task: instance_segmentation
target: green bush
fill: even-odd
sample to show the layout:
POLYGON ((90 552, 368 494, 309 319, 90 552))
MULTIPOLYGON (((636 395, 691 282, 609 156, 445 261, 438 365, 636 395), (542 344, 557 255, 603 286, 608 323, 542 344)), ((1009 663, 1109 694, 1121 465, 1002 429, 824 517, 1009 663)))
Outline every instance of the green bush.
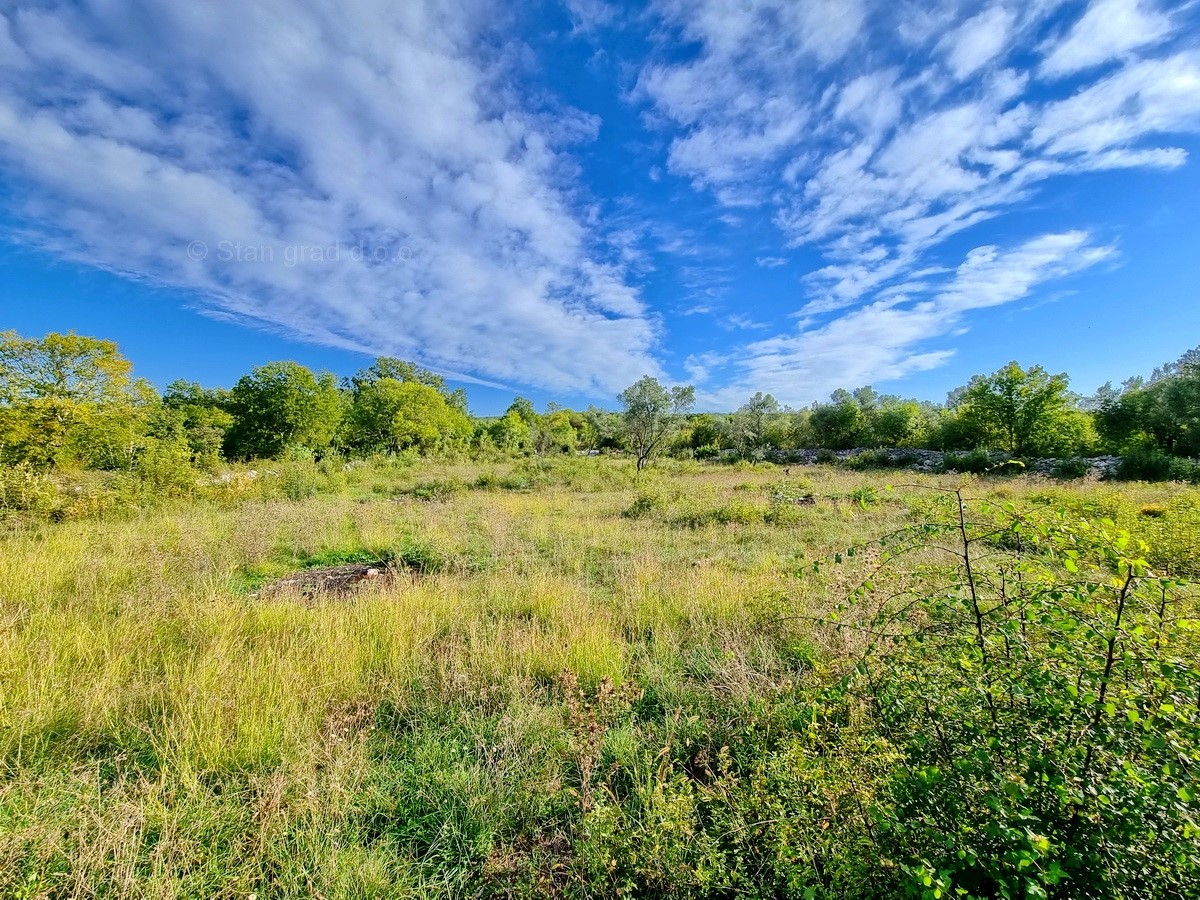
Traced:
POLYGON ((748 525, 766 521, 770 508, 765 506, 738 500, 734 500, 715 506, 709 506, 699 502, 684 505, 671 520, 673 524, 685 527, 696 528, 716 524, 733 524, 748 525))
POLYGON ((843 465, 850 469, 862 471, 876 469, 885 469, 906 468, 914 466, 920 462, 920 456, 914 452, 909 451, 893 454, 883 449, 866 450, 844 461, 843 465))
POLYGON ((1200 462, 1171 456, 1155 447, 1131 449, 1122 459, 1115 473, 1116 479, 1154 482, 1159 481, 1180 481, 1200 484, 1200 462))
POLYGON ((430 479, 418 481, 407 493, 420 500, 431 501, 445 500, 466 493, 471 487, 461 479, 456 477, 441 479, 430 479))
POLYGON ((963 533, 942 567, 924 565, 925 576, 907 594, 877 598, 873 582, 863 586, 837 621, 862 609, 868 617, 848 622, 859 633, 888 634, 888 641, 875 643, 845 686, 873 712, 875 727, 902 756, 873 804, 878 856, 895 883, 889 894, 916 897, 1006 897, 1147 896, 1181 899, 1191 895, 1200 866, 1200 793, 1195 752, 1200 745, 1200 670, 1193 664, 1199 649, 1187 585, 1150 573, 1147 546, 1107 521, 1077 520, 1060 508, 1035 515, 968 502, 953 491, 940 504, 945 517, 884 540, 881 550, 895 559, 963 533), (980 554, 981 538, 993 549, 980 554))
POLYGON ((283 496, 292 501, 297 501, 309 498, 320 493, 324 484, 324 478, 309 459, 308 461, 298 460, 281 465, 278 484, 283 496))
POLYGON ((770 524, 783 527, 798 525, 804 523, 807 519, 803 506, 800 506, 793 502, 782 500, 773 500, 764 516, 764 521, 770 524))
POLYGON ((973 474, 983 474, 1002 464, 994 462, 989 453, 981 449, 964 452, 948 452, 944 455, 943 464, 943 471, 973 474))
POLYGON ((1087 459, 1079 458, 1065 459, 1057 461, 1051 470, 1051 476, 1061 480, 1072 480, 1085 477, 1092 471, 1087 459))
POLYGON ((163 442, 152 442, 139 450, 134 459, 132 471, 142 484, 160 497, 175 497, 188 496, 194 492, 199 474, 191 463, 191 452, 187 446, 163 442))
POLYGON ((666 498, 660 493, 650 490, 643 490, 638 493, 630 507, 622 512, 622 516, 628 518, 641 518, 651 516, 664 511, 668 505, 666 498))
POLYGON ((38 471, 25 462, 14 466, 0 466, 0 511, 6 510, 47 515, 60 505, 61 499, 58 487, 52 477, 46 473, 38 471))

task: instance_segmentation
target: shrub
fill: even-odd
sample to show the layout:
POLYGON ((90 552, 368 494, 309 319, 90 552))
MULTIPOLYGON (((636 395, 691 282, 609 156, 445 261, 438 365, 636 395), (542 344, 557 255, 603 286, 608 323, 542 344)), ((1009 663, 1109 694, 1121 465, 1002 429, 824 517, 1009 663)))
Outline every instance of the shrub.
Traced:
POLYGON ((423 501, 436 501, 445 500, 467 492, 470 486, 460 478, 451 477, 444 479, 430 479, 419 481, 407 492, 412 496, 423 501))
POLYGON ((502 479, 495 471, 482 473, 476 478, 473 485, 476 489, 485 490, 499 490, 502 486, 502 479))
POLYGON ((943 466, 944 471, 974 474, 982 474, 991 470, 999 464, 994 463, 987 450, 977 449, 966 452, 948 452, 944 455, 943 466))
POLYGON ((773 500, 764 517, 765 521, 775 526, 793 526, 803 523, 806 519, 804 507, 796 505, 794 502, 773 500))
POLYGON ((1088 461, 1082 458, 1059 459, 1051 469, 1051 476, 1061 480, 1072 480, 1085 477, 1091 472, 1091 467, 1088 461))
POLYGON ((679 526, 696 528, 716 524, 739 524, 744 525, 765 522, 770 508, 738 500, 734 500, 714 507, 695 502, 685 506, 671 519, 672 523, 679 526))
POLYGON ((718 507, 712 511, 713 521, 722 524, 751 524, 764 521, 767 510, 760 506, 739 500, 735 500, 718 507))
POLYGON ((1110 523, 1075 519, 1060 507, 1035 517, 968 501, 952 491, 938 503, 944 515, 879 543, 886 559, 898 559, 961 532, 942 566, 924 565, 926 575, 902 595, 865 583, 849 604, 862 618, 841 609, 836 625, 889 637, 872 645, 845 685, 874 712, 876 729, 903 757, 874 803, 878 852, 896 882, 890 894, 918 897, 1188 896, 1200 865, 1195 823, 1200 811, 1193 756, 1200 743, 1200 673, 1195 632, 1175 617, 1187 615, 1185 584, 1152 575, 1144 558, 1150 548, 1110 523), (982 538, 992 546, 983 554, 973 549, 982 538))
POLYGON ((649 490, 644 490, 638 492, 631 506, 622 512, 622 516, 628 518, 641 518, 653 515, 666 509, 667 501, 660 493, 649 490))
POLYGON ((1159 481, 1177 481, 1200 483, 1200 462, 1171 456, 1156 448, 1137 448, 1124 455, 1116 471, 1115 478, 1122 480, 1159 481))
POLYGON ((513 472, 499 480, 499 486, 507 490, 520 491, 528 491, 543 488, 553 484, 554 479, 548 466, 535 462, 523 462, 514 468, 513 472))
POLYGON ((768 494, 773 500, 785 501, 794 503, 804 501, 812 497, 814 489, 814 483, 809 479, 802 476, 763 485, 762 490, 768 494))
POLYGON ((400 542, 391 558, 393 564, 411 569, 422 574, 434 574, 448 571, 452 564, 451 556, 428 540, 407 534, 400 542))
POLYGON ((298 501, 317 495, 321 490, 324 480, 310 460, 308 461, 299 460, 284 464, 281 468, 278 485, 283 496, 292 501, 298 501))
POLYGON ((176 497, 189 495, 194 491, 198 473, 192 465, 190 450, 185 446, 161 442, 152 442, 136 454, 133 464, 133 473, 149 489, 160 497, 176 497))
POLYGON ((859 470, 908 468, 916 465, 922 460, 916 452, 906 451, 893 453, 885 449, 865 450, 844 461, 843 465, 851 469, 859 470))
POLYGON ((880 449, 863 450, 842 462, 845 467, 855 470, 864 470, 890 468, 892 464, 891 459, 886 450, 880 449))
POLYGON ((860 486, 849 493, 848 498, 864 509, 878 505, 881 501, 879 494, 876 488, 869 486, 860 486))
POLYGON ((1122 457, 1116 471, 1116 477, 1121 480, 1159 481, 1172 480, 1172 476, 1175 460, 1157 448, 1139 448, 1130 451, 1122 457))
POLYGON ((0 467, 0 510, 30 512, 47 515, 58 506, 61 500, 57 484, 48 474, 39 472, 25 462, 14 466, 0 467))

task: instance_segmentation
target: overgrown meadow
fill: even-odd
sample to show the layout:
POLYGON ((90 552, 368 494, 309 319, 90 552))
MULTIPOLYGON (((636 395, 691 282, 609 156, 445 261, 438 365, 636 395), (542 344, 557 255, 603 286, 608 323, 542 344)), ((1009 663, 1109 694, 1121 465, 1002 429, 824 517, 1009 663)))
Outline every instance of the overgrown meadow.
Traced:
POLYGON ((0 543, 0 895, 16 897, 1189 897, 1200 879, 1196 595, 1189 582, 1200 567, 1200 490, 1184 486, 845 472, 840 468, 662 462, 638 474, 629 459, 566 459, 548 462, 449 465, 388 459, 215 478, 199 499, 117 504, 100 517, 10 518, 0 543), (388 574, 334 593, 271 587, 290 572, 351 562, 386 563, 388 574))

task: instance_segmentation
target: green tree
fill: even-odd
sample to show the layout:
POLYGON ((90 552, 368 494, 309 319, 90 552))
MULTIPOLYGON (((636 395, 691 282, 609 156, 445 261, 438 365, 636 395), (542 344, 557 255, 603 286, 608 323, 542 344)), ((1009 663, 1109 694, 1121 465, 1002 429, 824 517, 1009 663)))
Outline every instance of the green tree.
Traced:
POLYGON ((1200 363, 1199 348, 1183 355, 1178 361, 1158 368, 1149 382, 1138 379, 1129 380, 1121 392, 1103 389, 1097 393, 1097 426, 1109 445, 1122 452, 1149 446, 1166 453, 1185 456, 1200 456, 1200 363))
POLYGON ((463 445, 471 433, 472 427, 469 417, 450 402, 444 393, 428 385, 412 382, 392 382, 388 389, 389 403, 394 404, 390 438, 395 449, 413 449, 425 454, 446 452, 463 445))
POLYGON ((886 447, 919 447, 924 441, 928 432, 929 416, 921 404, 913 400, 888 399, 871 416, 870 430, 876 442, 886 447))
POLYGON ((588 449, 623 449, 624 444, 623 425, 621 415, 590 405, 583 414, 594 436, 592 445, 588 449))
POLYGON ((258 367, 240 378, 230 392, 229 409, 234 421, 227 434, 225 444, 227 455, 236 458, 274 458, 290 447, 304 447, 319 451, 329 446, 343 418, 344 399, 331 373, 314 374, 311 370, 295 362, 275 362, 258 367))
POLYGON ((380 380, 389 379, 404 383, 411 382, 422 384, 433 388, 443 395, 449 404, 463 412, 467 413, 467 400, 465 392, 461 388, 451 391, 447 388, 444 378, 431 370, 419 366, 411 362, 391 357, 377 357, 371 366, 361 370, 349 379, 348 386, 352 393, 356 393, 364 387, 380 380))
POLYGON ((227 434, 233 423, 233 417, 227 410, 230 400, 229 391, 224 389, 207 389, 194 382, 178 380, 169 384, 162 398, 164 407, 173 413, 194 460, 216 460, 220 455, 227 434))
POLYGON ((859 402, 846 390, 840 389, 832 393, 830 403, 814 405, 807 423, 808 430, 816 447, 832 449, 848 449, 862 445, 867 421, 859 402))
POLYGON ((508 453, 516 453, 529 444, 530 438, 530 427, 518 412, 511 409, 502 416, 488 422, 485 429, 495 447, 501 451, 508 453))
POLYGON ((23 338, 13 331, 0 332, 0 457, 11 462, 24 461, 39 466, 55 466, 68 461, 74 451, 87 450, 86 443, 76 440, 83 430, 93 430, 105 418, 110 426, 125 429, 132 423, 134 407, 146 397, 147 388, 132 381, 132 364, 122 356, 115 342, 67 333, 51 333, 40 339, 23 338))
POLYGON ((570 452, 576 448, 576 432, 572 426, 569 412, 561 408, 550 408, 545 415, 536 415, 535 420, 531 427, 531 442, 535 453, 540 456, 556 451, 561 452, 570 452))
POLYGON ((1005 450, 1018 456, 1076 452, 1085 436, 1081 432, 1082 424, 1073 400, 1068 391, 1069 381, 1065 374, 1051 375, 1038 365, 1024 370, 1015 360, 988 376, 978 375, 972 378, 961 395, 960 415, 967 430, 977 432, 990 447, 1005 450))
POLYGON ((686 428, 688 443, 688 447, 693 451, 703 451, 703 454, 713 455, 722 448, 726 430, 717 416, 707 413, 692 416, 686 428))
POLYGON ((695 392, 693 386, 677 386, 667 389, 656 379, 650 376, 644 376, 620 394, 619 399, 624 408, 623 419, 627 439, 636 456, 637 470, 643 469, 653 454, 663 445, 678 426, 681 416, 690 410, 694 403, 695 392))
POLYGON ((396 417, 404 401, 403 382, 390 376, 374 380, 359 382, 354 392, 343 423, 343 439, 348 446, 361 452, 396 452, 401 449, 395 423, 396 417))
POLYGON ((781 408, 773 395, 758 392, 734 413, 734 425, 739 447, 744 454, 760 453, 770 442, 769 431, 781 408))

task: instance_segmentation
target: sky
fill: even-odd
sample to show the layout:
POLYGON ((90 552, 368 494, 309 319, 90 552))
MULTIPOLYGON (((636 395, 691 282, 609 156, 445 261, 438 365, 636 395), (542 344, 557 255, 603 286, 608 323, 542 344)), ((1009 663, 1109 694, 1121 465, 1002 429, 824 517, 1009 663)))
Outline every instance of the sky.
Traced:
POLYGON ((1200 10, 1195 0, 673 0, 625 5, 605 0, 205 0, 83 0, 73 3, 0 0, 0 327, 31 335, 70 330, 116 340, 142 376, 161 386, 178 377, 226 387, 254 365, 285 358, 347 376, 382 354, 415 360, 466 387, 474 412, 496 415, 519 393, 541 403, 614 406, 618 392, 644 374, 697 387, 698 408, 731 411, 760 390, 795 408, 860 385, 928 400, 1012 360, 1069 373, 1079 393, 1149 370, 1200 344, 1200 10))

